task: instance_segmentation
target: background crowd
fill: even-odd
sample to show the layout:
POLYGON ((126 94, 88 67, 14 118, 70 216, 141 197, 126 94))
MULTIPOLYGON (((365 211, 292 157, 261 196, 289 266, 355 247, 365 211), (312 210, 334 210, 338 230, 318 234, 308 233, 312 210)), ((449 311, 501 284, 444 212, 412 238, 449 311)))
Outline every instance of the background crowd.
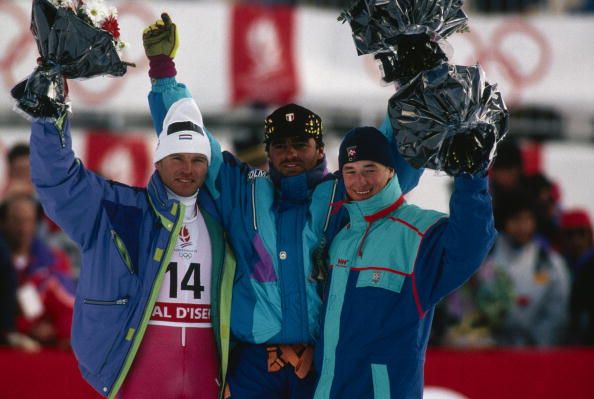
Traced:
POLYGON ((521 146, 510 138, 499 147, 497 157, 490 172, 490 184, 496 225, 499 235, 493 248, 477 274, 464 286, 444 301, 439 310, 434 329, 434 343, 439 345, 465 347, 516 346, 593 345, 593 302, 587 292, 593 288, 591 275, 594 268, 594 249, 591 220, 586 210, 580 209, 564 209, 561 205, 561 195, 557 184, 542 173, 526 174, 524 165, 521 146))

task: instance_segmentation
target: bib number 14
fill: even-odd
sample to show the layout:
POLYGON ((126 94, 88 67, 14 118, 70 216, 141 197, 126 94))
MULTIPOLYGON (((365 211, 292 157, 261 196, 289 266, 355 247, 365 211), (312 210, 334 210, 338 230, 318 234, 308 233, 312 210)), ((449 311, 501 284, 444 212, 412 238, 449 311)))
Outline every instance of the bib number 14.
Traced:
MULTIPOLYGON (((179 286, 181 291, 189 291, 193 292, 193 299, 201 299, 202 292, 205 292, 205 287, 201 285, 200 272, 200 263, 190 263, 190 264, 179 286)), ((178 298, 178 266, 177 262, 171 262, 167 267, 166 272, 170 273, 169 278, 170 283, 169 292, 170 298, 178 298)))

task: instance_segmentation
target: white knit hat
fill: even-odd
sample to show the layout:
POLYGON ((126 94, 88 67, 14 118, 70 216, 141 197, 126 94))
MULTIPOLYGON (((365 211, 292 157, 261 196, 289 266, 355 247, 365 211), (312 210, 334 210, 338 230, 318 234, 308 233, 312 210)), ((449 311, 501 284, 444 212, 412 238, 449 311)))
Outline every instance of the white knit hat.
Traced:
POLYGON ((163 130, 159 135, 156 150, 154 156, 154 164, 169 155, 177 153, 193 153, 205 155, 210 165, 211 153, 211 148, 209 140, 204 131, 203 121, 201 113, 193 98, 184 98, 174 103, 169 109, 165 117, 163 124, 163 130))

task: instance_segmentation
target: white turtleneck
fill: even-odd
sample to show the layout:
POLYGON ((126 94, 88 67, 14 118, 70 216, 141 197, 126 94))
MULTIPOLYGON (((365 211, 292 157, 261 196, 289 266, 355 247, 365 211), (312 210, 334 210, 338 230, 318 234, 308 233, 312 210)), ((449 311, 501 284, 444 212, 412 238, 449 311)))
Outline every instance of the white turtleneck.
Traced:
POLYGON ((153 309, 144 337, 129 374, 120 392, 124 398, 165 397, 174 397, 183 396, 190 392, 196 397, 209 398, 216 396, 217 388, 215 381, 219 369, 210 314, 211 306, 211 243, 205 221, 197 205, 197 192, 189 197, 182 197, 168 190, 168 198, 177 200, 185 206, 184 221, 164 274, 158 297, 153 309))
POLYGON ((184 223, 187 223, 197 216, 198 211, 197 198, 199 192, 199 188, 192 196, 185 197, 175 194, 173 191, 166 187, 167 195, 169 199, 173 199, 178 201, 183 204, 186 210, 184 217, 184 223))
POLYGON ((178 200, 185 208, 184 220, 166 272, 163 281, 151 320, 148 324, 176 327, 188 327, 211 328, 210 317, 210 280, 212 263, 211 244, 209 235, 205 221, 197 205, 197 199, 198 191, 189 197, 182 197, 167 189, 167 194, 170 199, 178 200))

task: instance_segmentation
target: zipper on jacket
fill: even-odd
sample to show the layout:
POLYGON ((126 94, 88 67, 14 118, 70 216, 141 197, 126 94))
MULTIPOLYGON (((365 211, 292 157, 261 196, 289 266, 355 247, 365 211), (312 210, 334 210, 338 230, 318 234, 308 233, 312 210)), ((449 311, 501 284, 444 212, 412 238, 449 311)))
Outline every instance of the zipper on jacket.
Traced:
POLYGON ((129 302, 129 298, 126 297, 115 300, 101 300, 87 299, 83 299, 83 303, 85 304, 98 305, 125 305, 129 302))
MULTIPOLYGON (((159 264, 159 270, 155 278, 152 283, 149 296, 134 338, 113 384, 109 389, 109 398, 115 399, 124 381, 124 376, 128 374, 130 368, 133 360, 137 354, 138 348, 143 337, 155 303, 158 296, 158 292, 155 288, 157 281, 160 286, 163 280, 165 272, 165 260, 169 261, 182 224, 183 216, 185 211, 183 205, 184 204, 180 204, 181 209, 172 228, 169 232, 169 236, 165 252, 159 264)), ((155 213, 159 214, 147 193, 151 207, 155 210, 155 213)))
POLYGON ((123 242, 117 233, 112 228, 111 232, 112 238, 119 253, 130 274, 134 274, 131 258, 123 242))
POLYGON ((256 189, 256 183, 255 179, 252 183, 252 213, 254 230, 257 231, 258 229, 257 225, 256 202, 256 197, 255 193, 256 189))
POLYGON ((332 192, 326 217, 325 223, 323 229, 323 233, 325 234, 328 228, 328 227, 332 213, 332 204, 334 203, 335 199, 336 191, 337 189, 338 179, 335 179, 333 183, 332 192))

